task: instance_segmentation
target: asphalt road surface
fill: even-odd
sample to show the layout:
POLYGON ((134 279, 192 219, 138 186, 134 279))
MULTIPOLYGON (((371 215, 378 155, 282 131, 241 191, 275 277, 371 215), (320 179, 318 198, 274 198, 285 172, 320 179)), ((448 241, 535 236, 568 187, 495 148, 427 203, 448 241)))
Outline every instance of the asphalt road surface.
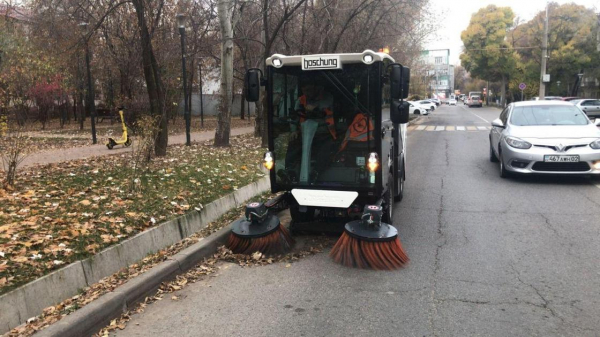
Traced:
POLYGON ((409 130, 408 169, 404 200, 394 208, 394 219, 404 246, 412 261, 406 268, 391 273, 350 269, 334 264, 326 252, 305 258, 288 268, 284 264, 247 268, 226 264, 217 276, 189 286, 177 294, 181 299, 175 302, 167 298, 147 307, 144 313, 133 316, 126 329, 118 332, 117 336, 599 336, 600 330, 600 181, 587 178, 531 177, 500 179, 498 164, 488 161, 488 126, 501 110, 490 108, 467 108, 443 106, 409 130))

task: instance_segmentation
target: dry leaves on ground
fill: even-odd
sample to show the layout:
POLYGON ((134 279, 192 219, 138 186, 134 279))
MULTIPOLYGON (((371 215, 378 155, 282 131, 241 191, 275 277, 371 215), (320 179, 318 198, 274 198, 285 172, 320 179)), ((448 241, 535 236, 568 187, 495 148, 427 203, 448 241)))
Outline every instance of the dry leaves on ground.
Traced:
POLYGON ((169 147, 167 156, 155 159, 150 166, 149 171, 134 178, 129 155, 114 155, 29 168, 20 173, 17 189, 13 191, 0 190, 0 294, 79 259, 84 258, 166 220, 193 210, 200 211, 204 205, 264 176, 259 166, 262 151, 259 145, 259 140, 249 136, 232 137, 232 146, 228 148, 215 148, 208 142, 187 147, 183 145, 169 147))

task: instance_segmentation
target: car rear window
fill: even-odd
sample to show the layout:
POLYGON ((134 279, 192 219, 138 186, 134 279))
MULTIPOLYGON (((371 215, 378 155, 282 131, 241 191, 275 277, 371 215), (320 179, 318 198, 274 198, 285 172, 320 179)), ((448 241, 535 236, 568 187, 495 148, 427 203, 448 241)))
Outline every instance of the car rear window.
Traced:
POLYGON ((585 125, 589 123, 583 112, 575 106, 557 105, 537 105, 535 106, 529 106, 515 107, 511 115, 510 121, 513 125, 522 126, 549 125, 585 125))

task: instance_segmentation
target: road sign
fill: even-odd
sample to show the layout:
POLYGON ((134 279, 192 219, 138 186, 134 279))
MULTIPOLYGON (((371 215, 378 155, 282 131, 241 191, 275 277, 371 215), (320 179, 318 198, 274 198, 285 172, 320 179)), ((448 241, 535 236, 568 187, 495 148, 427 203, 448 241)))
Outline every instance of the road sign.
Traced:
POLYGON ((520 83, 519 85, 519 89, 521 90, 525 90, 526 86, 526 84, 524 83, 520 83))

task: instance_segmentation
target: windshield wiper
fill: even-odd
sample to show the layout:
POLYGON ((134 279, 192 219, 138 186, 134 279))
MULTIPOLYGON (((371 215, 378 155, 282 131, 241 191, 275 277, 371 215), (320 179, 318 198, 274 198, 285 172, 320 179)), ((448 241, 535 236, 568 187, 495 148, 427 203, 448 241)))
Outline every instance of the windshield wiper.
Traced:
POLYGON ((359 101, 353 97, 351 92, 346 88, 343 85, 336 76, 326 71, 321 72, 324 76, 347 100, 355 105, 361 112, 366 114, 369 117, 373 117, 369 110, 359 101))

